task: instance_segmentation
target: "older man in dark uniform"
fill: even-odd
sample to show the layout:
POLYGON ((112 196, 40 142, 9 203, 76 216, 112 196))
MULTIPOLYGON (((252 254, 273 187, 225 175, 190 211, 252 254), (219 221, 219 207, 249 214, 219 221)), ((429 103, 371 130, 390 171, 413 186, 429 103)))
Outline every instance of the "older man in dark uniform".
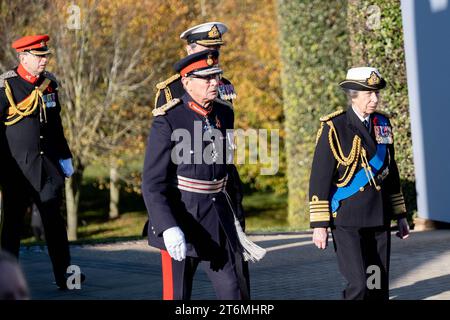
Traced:
POLYGON ((149 216, 149 244, 161 249, 163 272, 163 299, 190 299, 194 274, 201 261, 214 287, 218 299, 249 299, 247 284, 242 268, 244 259, 261 259, 265 251, 247 240, 242 230, 243 217, 236 216, 234 198, 227 190, 228 173, 227 169, 229 140, 229 131, 234 126, 234 114, 229 106, 216 99, 221 70, 218 66, 218 51, 207 51, 191 54, 178 62, 175 66, 186 92, 180 99, 174 99, 155 115, 149 137, 144 165, 142 190, 149 216))
POLYGON ((0 108, 1 130, 0 134, 2 187, 3 197, 3 212, 1 228, 1 247, 18 257, 22 222, 28 206, 34 202, 39 209, 43 223, 50 257, 57 286, 62 289, 66 288, 66 270, 70 263, 70 256, 65 223, 60 213, 64 176, 69 177, 73 172, 71 153, 64 135, 60 115, 61 108, 58 98, 58 87, 55 77, 45 70, 48 63, 50 52, 47 46, 48 35, 25 36, 11 45, 17 51, 20 62, 18 67, 5 73, 0 76, 0 108))
POLYGON ((318 248, 325 249, 328 241, 327 227, 331 228, 340 271, 348 283, 343 293, 343 299, 388 299, 389 264, 390 254, 390 219, 397 219, 399 228, 398 236, 403 239, 408 237, 409 229, 406 219, 406 208, 401 190, 399 174, 395 160, 392 127, 387 116, 377 111, 379 100, 379 91, 385 87, 386 83, 377 69, 369 67, 350 68, 345 79, 340 84, 349 98, 349 106, 346 111, 341 110, 321 118, 321 126, 317 136, 317 143, 313 161, 310 182, 310 224, 314 229, 313 240, 318 248))
MULTIPOLYGON (((185 49, 188 55, 207 50, 219 50, 224 43, 222 36, 228 31, 228 27, 224 24, 220 22, 209 22, 194 26, 184 31, 179 37, 187 42, 185 49)), ((174 99, 180 98, 186 93, 182 83, 180 74, 176 73, 164 81, 157 84, 157 93, 155 99, 155 107, 152 114, 157 114, 165 108, 170 106, 174 99)), ((228 188, 234 188, 236 192, 229 192, 235 195, 236 199, 236 210, 241 217, 245 214, 242 206, 243 192, 243 188, 236 167, 232 164, 228 164, 228 171, 229 178, 228 183, 228 188)), ((229 105, 232 109, 233 100, 236 99, 236 94, 233 86, 230 81, 221 76, 218 85, 218 94, 216 98, 223 104, 229 105)), ((148 232, 148 221, 143 228, 143 236, 146 236, 148 232)))
MULTIPOLYGON (((190 28, 184 31, 179 37, 187 42, 185 48, 188 55, 207 50, 219 50, 224 43, 222 35, 228 31, 228 27, 224 24, 220 22, 208 22, 190 28)), ((179 99, 185 94, 185 90, 181 81, 180 73, 176 73, 167 79, 161 82, 156 85, 157 92, 154 104, 153 114, 158 114, 159 110, 169 107, 174 99, 179 99)), ((227 104, 232 108, 232 103, 236 96, 234 89, 230 81, 221 76, 219 80, 218 91, 218 95, 217 99, 221 100, 223 104, 227 104)), ((240 190, 242 190, 242 186, 241 181, 238 181, 238 172, 233 164, 229 165, 230 177, 230 183, 240 190)), ((236 194, 240 199, 237 209, 243 216, 242 201, 242 192, 236 194)), ((147 237, 148 231, 148 220, 143 229, 142 235, 147 237)))

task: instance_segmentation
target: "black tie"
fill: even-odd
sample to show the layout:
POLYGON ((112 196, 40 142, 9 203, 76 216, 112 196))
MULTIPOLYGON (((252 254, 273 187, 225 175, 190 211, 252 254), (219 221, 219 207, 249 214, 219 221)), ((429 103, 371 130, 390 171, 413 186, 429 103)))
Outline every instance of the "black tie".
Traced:
POLYGON ((366 120, 364 120, 363 123, 366 128, 369 129, 369 122, 366 120))

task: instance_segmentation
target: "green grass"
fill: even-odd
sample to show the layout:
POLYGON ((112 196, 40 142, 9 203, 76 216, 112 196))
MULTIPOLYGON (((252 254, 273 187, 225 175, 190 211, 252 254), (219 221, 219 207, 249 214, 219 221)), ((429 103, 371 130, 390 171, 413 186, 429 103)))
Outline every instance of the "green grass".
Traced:
POLYGON ((94 223, 88 223, 78 228, 78 235, 80 239, 90 239, 95 240, 107 238, 139 237, 142 233, 142 230, 147 218, 146 212, 128 212, 123 214, 118 218, 113 220, 107 219, 101 219, 94 223))
POLYGON ((286 197, 267 193, 256 193, 244 197, 243 205, 246 213, 246 230, 250 232, 261 231, 266 231, 283 229, 288 227, 287 216, 287 208, 286 197))

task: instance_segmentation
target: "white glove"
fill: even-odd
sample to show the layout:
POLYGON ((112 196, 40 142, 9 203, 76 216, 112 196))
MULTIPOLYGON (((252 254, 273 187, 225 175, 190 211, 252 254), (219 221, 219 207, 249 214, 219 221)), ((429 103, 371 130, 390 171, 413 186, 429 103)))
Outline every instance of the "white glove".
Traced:
POLYGON ((60 158, 59 163, 63 171, 65 176, 68 178, 72 176, 74 172, 74 171, 71 158, 67 158, 69 159, 61 159, 60 158))
POLYGON ((168 229, 163 232, 164 243, 169 254, 174 260, 181 261, 186 258, 186 251, 187 251, 185 239, 184 234, 180 228, 176 226, 177 227, 172 227, 168 229))

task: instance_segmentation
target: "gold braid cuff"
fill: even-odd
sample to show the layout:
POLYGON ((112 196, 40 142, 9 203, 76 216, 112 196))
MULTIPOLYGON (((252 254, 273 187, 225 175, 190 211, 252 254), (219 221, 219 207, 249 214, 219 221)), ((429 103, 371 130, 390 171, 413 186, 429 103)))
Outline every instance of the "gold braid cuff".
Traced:
POLYGON ((323 222, 330 221, 330 210, 329 201, 327 200, 319 200, 317 196, 314 195, 309 203, 310 209, 310 222, 323 222))
POLYGON ((391 194, 390 197, 393 214, 402 214, 406 212, 406 207, 403 195, 401 192, 396 194, 391 194))

